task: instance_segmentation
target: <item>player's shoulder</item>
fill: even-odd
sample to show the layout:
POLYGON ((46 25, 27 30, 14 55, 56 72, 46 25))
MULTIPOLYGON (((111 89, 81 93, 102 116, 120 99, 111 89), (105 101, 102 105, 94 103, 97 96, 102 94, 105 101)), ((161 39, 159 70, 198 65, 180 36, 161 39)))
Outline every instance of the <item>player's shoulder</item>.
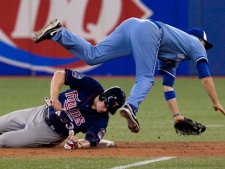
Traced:
POLYGON ((84 77, 84 73, 83 75, 82 73, 75 70, 67 69, 65 69, 66 74, 66 78, 71 77, 75 78, 76 79, 82 79, 84 77))
POLYGON ((103 88, 100 82, 94 78, 89 76, 85 76, 84 79, 84 84, 85 82, 87 86, 90 86, 88 87, 96 90, 103 89, 103 88))

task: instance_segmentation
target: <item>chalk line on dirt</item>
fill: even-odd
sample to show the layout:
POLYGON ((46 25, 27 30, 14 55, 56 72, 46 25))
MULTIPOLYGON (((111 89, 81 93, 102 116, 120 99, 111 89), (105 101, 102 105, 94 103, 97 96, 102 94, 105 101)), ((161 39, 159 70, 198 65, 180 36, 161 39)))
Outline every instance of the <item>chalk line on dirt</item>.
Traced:
POLYGON ((145 161, 139 162, 136 163, 123 166, 118 166, 110 169, 124 169, 136 166, 139 166, 148 164, 161 161, 169 160, 173 158, 176 158, 174 157, 161 157, 161 158, 149 160, 145 161))

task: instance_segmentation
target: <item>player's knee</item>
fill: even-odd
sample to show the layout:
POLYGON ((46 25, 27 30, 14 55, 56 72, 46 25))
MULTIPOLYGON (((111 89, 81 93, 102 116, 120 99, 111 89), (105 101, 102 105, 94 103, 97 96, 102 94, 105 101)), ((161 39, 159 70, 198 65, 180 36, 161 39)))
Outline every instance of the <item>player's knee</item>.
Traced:
POLYGON ((0 147, 11 147, 9 144, 10 141, 3 136, 5 135, 1 135, 0 138, 0 147))
POLYGON ((98 64, 94 62, 96 61, 89 59, 84 62, 90 66, 92 66, 98 64))
POLYGON ((100 57, 96 54, 92 54, 91 56, 89 55, 85 57, 83 57, 83 61, 88 65, 92 66, 98 64, 99 64, 98 59, 96 58, 100 57))

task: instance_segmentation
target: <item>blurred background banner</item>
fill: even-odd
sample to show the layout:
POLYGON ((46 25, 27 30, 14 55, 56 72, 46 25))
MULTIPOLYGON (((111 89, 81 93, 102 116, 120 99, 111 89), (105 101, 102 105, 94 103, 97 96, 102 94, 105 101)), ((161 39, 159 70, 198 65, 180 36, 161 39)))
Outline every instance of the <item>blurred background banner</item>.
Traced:
MULTIPOLYGON (((89 75, 100 75, 131 76, 135 75, 135 66, 132 56, 128 56, 99 65, 93 66, 88 66, 78 58, 51 40, 44 41, 38 44, 34 44, 31 37, 40 29, 54 19, 58 18, 64 26, 73 32, 87 40, 94 45, 102 41, 108 35, 122 22, 130 17, 134 17, 146 19, 149 18, 161 21, 186 31, 190 27, 201 27, 206 31, 209 41, 215 45, 213 49, 208 52, 209 55, 210 69, 213 75, 225 75, 225 70, 222 69, 225 62, 223 42, 225 37, 224 29, 225 1, 217 0, 138 0, 0 0, 0 75, 24 75, 28 76, 51 75, 54 71, 66 68, 71 68, 89 75)), ((197 75, 193 62, 184 61, 179 65, 177 74, 182 76, 197 75)))

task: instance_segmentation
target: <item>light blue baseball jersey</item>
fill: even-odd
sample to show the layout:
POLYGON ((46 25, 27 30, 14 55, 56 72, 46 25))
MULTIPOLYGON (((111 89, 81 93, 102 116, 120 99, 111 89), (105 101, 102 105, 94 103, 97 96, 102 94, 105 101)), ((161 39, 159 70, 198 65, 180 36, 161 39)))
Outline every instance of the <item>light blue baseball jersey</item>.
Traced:
POLYGON ((156 22, 161 26, 162 32, 162 36, 161 43, 159 48, 158 57, 158 63, 159 67, 158 68, 159 72, 166 72, 174 77, 175 77, 176 73, 176 69, 179 63, 184 60, 191 60, 196 64, 198 60, 205 59, 208 63, 207 55, 206 51, 204 47, 197 37, 188 34, 176 28, 158 21, 156 22))

